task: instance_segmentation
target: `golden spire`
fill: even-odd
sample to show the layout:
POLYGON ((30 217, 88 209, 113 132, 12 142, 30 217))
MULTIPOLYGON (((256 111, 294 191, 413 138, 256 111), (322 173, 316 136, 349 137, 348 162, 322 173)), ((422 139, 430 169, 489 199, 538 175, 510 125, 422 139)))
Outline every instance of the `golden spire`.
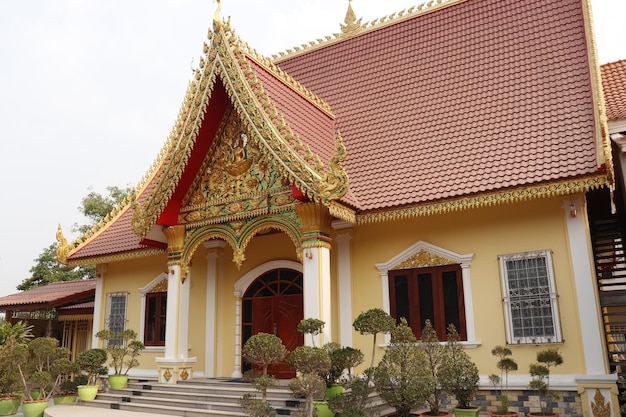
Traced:
POLYGON ((354 11, 351 6, 351 1, 353 0, 348 0, 349 5, 344 20, 344 24, 340 24, 342 35, 346 35, 348 36, 353 35, 359 32, 362 27, 361 22, 362 18, 357 19, 354 11))
POLYGON ((63 234, 62 228, 59 222, 56 235, 56 239, 59 244, 56 252, 57 258, 62 264, 67 264, 67 257, 72 248, 68 243, 66 239, 63 234))
POLYGON ((218 32, 221 27, 222 23, 221 16, 220 17, 221 7, 221 0, 215 0, 217 3, 217 8, 214 14, 213 21, 213 26, 214 32, 218 32))

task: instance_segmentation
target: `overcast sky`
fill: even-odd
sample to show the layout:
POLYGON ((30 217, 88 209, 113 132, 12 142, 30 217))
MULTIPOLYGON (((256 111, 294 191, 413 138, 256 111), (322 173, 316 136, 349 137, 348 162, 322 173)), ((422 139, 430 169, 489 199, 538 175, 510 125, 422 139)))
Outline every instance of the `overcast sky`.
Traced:
MULTIPOLYGON (((15 286, 30 275, 29 270, 42 250, 54 242, 57 225, 61 224, 69 241, 76 237, 70 231, 73 224, 85 222, 78 210, 81 199, 91 189, 106 194, 106 187, 135 185, 147 171, 172 128, 193 67, 197 65, 216 4, 209 0, 0 0, 0 174, 3 184, 0 201, 0 296, 16 292, 15 286)), ((222 16, 230 16, 232 25, 241 37, 263 54, 269 55, 338 31, 347 10, 347 0, 223 0, 222 16)), ((626 49, 623 45, 623 19, 626 14, 626 0, 592 0, 600 64, 626 58, 626 49)), ((352 0, 354 10, 365 22, 419 4, 420 0, 352 0)))

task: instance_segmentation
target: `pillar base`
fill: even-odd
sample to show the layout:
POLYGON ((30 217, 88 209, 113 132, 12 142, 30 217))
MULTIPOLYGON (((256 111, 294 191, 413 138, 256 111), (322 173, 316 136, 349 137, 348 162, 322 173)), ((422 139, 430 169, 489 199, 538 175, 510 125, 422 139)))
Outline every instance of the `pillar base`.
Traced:
POLYGON ((620 416, 618 396, 617 377, 615 374, 597 376, 591 375, 576 375, 575 378, 577 384, 578 392, 581 397, 581 401, 583 416, 620 416))
POLYGON ((158 383, 175 384, 179 381, 189 380, 193 379, 193 367, 197 361, 196 357, 180 359, 176 358, 161 358, 157 357, 156 362, 158 367, 157 371, 158 375, 158 383))

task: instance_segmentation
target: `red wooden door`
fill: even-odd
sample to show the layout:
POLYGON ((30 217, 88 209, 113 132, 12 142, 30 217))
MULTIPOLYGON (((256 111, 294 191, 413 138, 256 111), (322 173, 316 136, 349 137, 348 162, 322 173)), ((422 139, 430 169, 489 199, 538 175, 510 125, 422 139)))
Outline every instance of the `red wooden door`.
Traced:
MULTIPOLYGON (((303 309, 302 296, 293 295, 276 296, 257 298, 253 300, 253 335, 261 332, 273 334, 279 337, 289 352, 293 351, 297 347, 303 345, 303 335, 297 331, 297 326, 303 315, 303 309)), ((269 372, 278 378, 283 379, 294 378, 296 373, 283 362, 279 365, 271 367, 269 372)))
MULTIPOLYGON (((297 326, 303 316, 302 274, 296 271, 288 270, 274 270, 260 277, 252 284, 244 296, 244 321, 243 344, 252 335, 262 332, 276 335, 280 338, 289 352, 304 344, 303 335, 297 331, 297 326), (246 317, 251 318, 247 322, 246 317)), ((293 378, 295 374, 294 370, 288 367, 284 362, 269 369, 270 373, 281 379, 293 378)))

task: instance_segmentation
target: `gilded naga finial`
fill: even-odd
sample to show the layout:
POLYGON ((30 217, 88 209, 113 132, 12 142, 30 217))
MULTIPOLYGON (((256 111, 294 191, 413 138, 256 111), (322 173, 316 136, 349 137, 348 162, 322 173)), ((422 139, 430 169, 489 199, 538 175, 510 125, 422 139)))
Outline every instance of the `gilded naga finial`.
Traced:
POLYGON ((62 228, 59 222, 56 235, 56 239, 59 244, 56 252, 57 258, 62 264, 67 264, 67 256, 72 248, 68 243, 66 239, 63 234, 62 228))
POLYGON ((357 20, 356 15, 352 8, 351 4, 351 0, 348 0, 349 5, 344 20, 344 24, 340 24, 342 35, 347 36, 353 35, 359 32, 362 27, 361 23, 362 17, 357 20))
POLYGON ((213 26, 214 32, 218 32, 222 25, 222 20, 220 15, 221 11, 221 0, 215 0, 217 3, 217 8, 214 14, 213 21, 213 26))

